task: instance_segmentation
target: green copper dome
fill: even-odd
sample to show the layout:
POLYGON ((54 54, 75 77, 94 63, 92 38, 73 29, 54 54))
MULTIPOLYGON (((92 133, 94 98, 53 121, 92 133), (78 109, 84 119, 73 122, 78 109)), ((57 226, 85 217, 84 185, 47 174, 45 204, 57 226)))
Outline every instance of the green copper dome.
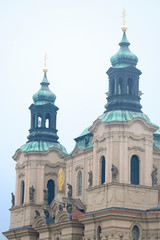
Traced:
POLYGON ((114 55, 112 56, 110 60, 111 60, 111 63, 114 68, 123 68, 129 66, 136 66, 138 61, 138 59, 136 55, 132 53, 128 47, 130 44, 128 40, 127 39, 126 34, 127 33, 123 32, 123 36, 121 42, 119 43, 120 47, 119 51, 114 55))
POLYGON ((44 76, 42 82, 40 83, 41 85, 41 87, 39 91, 33 95, 33 100, 36 105, 42 105, 48 103, 53 103, 53 105, 56 99, 56 95, 52 92, 50 90, 48 86, 50 84, 47 78, 46 72, 44 72, 44 76))

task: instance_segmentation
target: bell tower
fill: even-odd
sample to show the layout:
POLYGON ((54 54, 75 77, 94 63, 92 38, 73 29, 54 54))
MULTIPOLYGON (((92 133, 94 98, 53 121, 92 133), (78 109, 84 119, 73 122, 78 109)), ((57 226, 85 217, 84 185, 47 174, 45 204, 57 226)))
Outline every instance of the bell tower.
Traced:
MULTIPOLYGON (((139 85, 139 76, 141 75, 141 71, 136 68, 136 67, 138 60, 137 56, 130 51, 129 46, 130 44, 127 38, 126 34, 127 28, 125 25, 125 19, 124 19, 122 28, 123 34, 122 39, 119 44, 120 48, 118 52, 114 55, 111 58, 111 63, 112 65, 106 73, 108 74, 109 78, 109 91, 107 99, 107 104, 105 105, 106 111, 104 112, 107 112, 115 110, 124 110, 137 112, 141 112, 140 96, 139 85)), ((123 17, 124 18, 124 14, 123 17)))
POLYGON ((43 68, 44 75, 43 79, 41 83, 41 87, 39 91, 33 95, 33 98, 34 102, 29 108, 31 112, 31 127, 29 131, 30 133, 28 137, 28 142, 35 141, 44 140, 42 141, 54 142, 56 143, 58 139, 56 125, 56 118, 58 107, 55 106, 54 103, 56 99, 56 95, 52 92, 50 91, 49 87, 48 87, 50 83, 48 82, 47 75, 47 71, 48 71, 46 67, 43 68))

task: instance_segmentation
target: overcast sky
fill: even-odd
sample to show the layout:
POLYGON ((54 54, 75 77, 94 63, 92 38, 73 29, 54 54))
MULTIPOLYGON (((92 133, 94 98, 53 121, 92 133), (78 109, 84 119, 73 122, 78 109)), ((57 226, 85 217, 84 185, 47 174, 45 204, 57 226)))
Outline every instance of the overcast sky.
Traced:
MULTIPOLYGON (((122 37, 122 30, 121 32, 122 20, 121 16, 124 6, 127 12, 126 23, 128 28, 127 33, 127 37, 131 44, 130 48, 132 52, 136 54, 139 59, 137 67, 143 72, 140 78, 140 89, 144 94, 142 97, 143 112, 147 114, 154 123, 160 125, 160 34, 160 0, 154 0, 38 0, 0 0, 0 55, 1 77, 1 92, 0 96, 1 108, 1 116, 0 120, 1 132, 1 162, 0 187, 1 191, 0 228, 0 232, 5 231, 9 229, 9 209, 11 206, 11 192, 15 192, 15 163, 12 158, 16 150, 27 141, 28 130, 30 127, 30 112, 28 108, 32 103, 32 97, 35 92, 39 90, 41 81, 43 77, 43 59, 46 51, 48 55, 48 59, 47 63, 48 71, 47 75, 50 82, 50 89, 56 94, 57 98, 55 104, 59 108, 57 122, 57 126, 60 143, 64 145, 69 153, 74 147, 74 138, 80 135, 86 127, 91 125, 96 118, 104 112, 104 106, 106 103, 106 96, 105 94, 108 90, 108 79, 105 73, 110 66, 110 57, 116 53, 119 48, 118 44, 122 37)), ((5 238, 0 234, 0 240, 5 238)))

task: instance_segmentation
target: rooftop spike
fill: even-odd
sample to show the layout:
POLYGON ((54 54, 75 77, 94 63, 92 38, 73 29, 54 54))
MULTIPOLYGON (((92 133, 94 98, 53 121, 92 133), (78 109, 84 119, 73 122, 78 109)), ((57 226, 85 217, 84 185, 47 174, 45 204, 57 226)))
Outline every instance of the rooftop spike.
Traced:
POLYGON ((125 9, 123 9, 122 16, 123 20, 123 24, 122 28, 121 28, 123 32, 126 32, 127 30, 127 28, 125 24, 126 23, 125 19, 126 13, 125 9))

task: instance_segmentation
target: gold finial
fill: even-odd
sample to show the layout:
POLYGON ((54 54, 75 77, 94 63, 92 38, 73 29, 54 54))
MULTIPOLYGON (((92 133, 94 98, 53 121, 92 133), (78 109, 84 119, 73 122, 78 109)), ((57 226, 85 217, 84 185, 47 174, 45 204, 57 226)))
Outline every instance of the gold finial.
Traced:
POLYGON ((48 70, 46 66, 47 54, 48 53, 45 53, 44 58, 44 65, 43 72, 47 72, 48 70))
POLYGON ((126 21, 125 20, 126 12, 124 8, 123 11, 122 16, 123 20, 123 24, 122 28, 121 28, 124 33, 127 29, 126 24, 125 26, 126 21))

